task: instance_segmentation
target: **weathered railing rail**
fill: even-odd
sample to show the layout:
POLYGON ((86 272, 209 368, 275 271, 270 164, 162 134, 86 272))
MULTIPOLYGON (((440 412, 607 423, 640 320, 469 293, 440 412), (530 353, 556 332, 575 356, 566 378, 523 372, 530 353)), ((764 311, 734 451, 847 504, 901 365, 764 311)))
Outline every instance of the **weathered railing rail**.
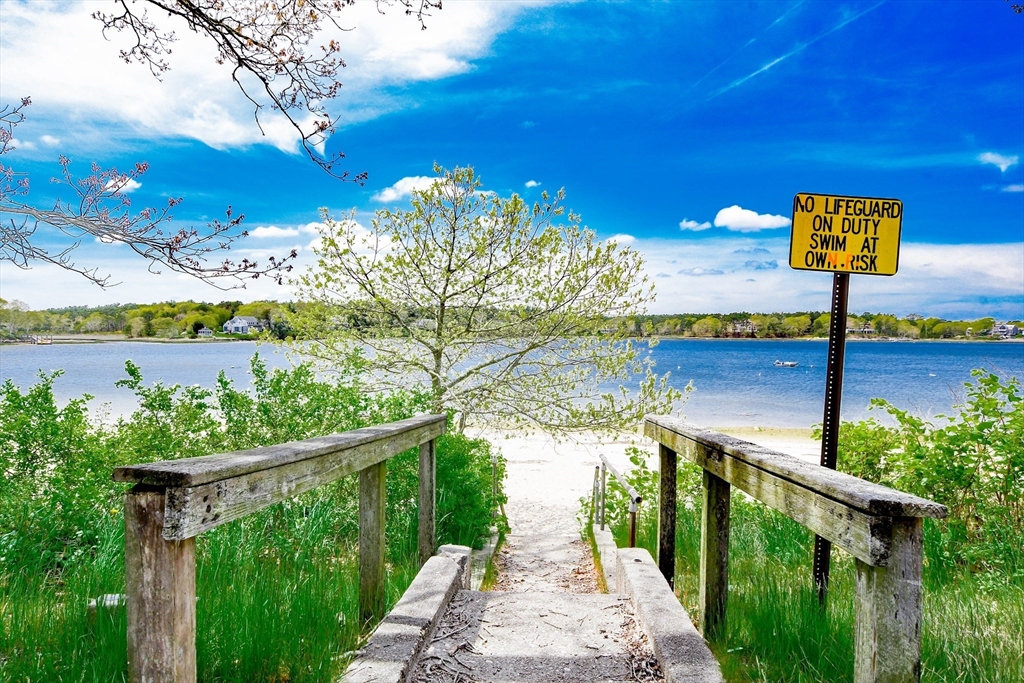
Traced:
POLYGON ((600 467, 600 474, 595 470, 595 485, 594 506, 596 518, 595 522, 599 522, 601 530, 604 530, 607 506, 606 491, 607 473, 610 472, 629 497, 629 524, 628 547, 635 547, 636 541, 636 523, 639 506, 643 498, 618 470, 601 454, 599 456, 602 463, 600 467))
POLYGON ((660 499, 658 565, 670 583, 674 574, 677 453, 704 468, 699 600, 701 630, 710 641, 724 634, 728 580, 728 557, 730 490, 733 485, 852 554, 856 560, 856 620, 854 680, 859 683, 919 681, 920 675, 922 535, 922 517, 946 517, 947 509, 940 504, 809 463, 714 431, 697 429, 675 418, 647 416, 644 433, 660 443, 660 499))
POLYGON ((359 606, 361 620, 381 615, 385 604, 385 480, 387 459, 419 446, 419 557, 422 565, 435 550, 435 439, 446 431, 445 415, 429 415, 329 436, 230 453, 115 468, 113 480, 136 484, 125 494, 125 556, 129 675, 132 683, 194 683, 196 679, 195 638, 195 535, 351 474, 359 473, 359 606))

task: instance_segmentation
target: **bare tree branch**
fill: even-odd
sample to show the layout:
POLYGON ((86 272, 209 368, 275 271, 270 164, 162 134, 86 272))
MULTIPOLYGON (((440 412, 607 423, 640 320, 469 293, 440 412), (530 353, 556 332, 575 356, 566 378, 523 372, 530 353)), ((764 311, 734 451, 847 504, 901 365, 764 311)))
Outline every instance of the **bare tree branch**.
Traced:
MULTIPOLYGON (((334 38, 319 46, 312 43, 328 24, 341 31, 347 30, 338 21, 344 7, 354 4, 354 0, 266 0, 262 2, 247 0, 115 0, 119 10, 112 13, 94 12, 92 16, 102 23, 104 35, 109 31, 126 32, 134 37, 134 44, 119 54, 124 61, 144 64, 157 79, 170 69, 169 59, 176 37, 173 31, 162 30, 149 16, 146 8, 136 9, 139 2, 184 21, 190 31, 213 40, 218 50, 217 62, 232 67, 232 80, 252 105, 255 120, 262 133, 261 111, 266 107, 283 114, 299 134, 301 143, 308 157, 334 177, 364 183, 366 172, 354 174, 336 169, 345 153, 339 151, 327 158, 316 150, 336 130, 338 119, 326 110, 324 103, 337 97, 342 83, 337 79, 346 62, 340 57, 341 46, 334 38), (241 79, 244 74, 254 77, 258 86, 254 90, 241 79), (311 115, 311 121, 304 121, 305 114, 311 115)), ((441 10, 441 0, 377 0, 378 11, 397 4, 410 16, 415 16, 423 28, 431 10, 441 10)))
MULTIPOLYGON (((140 163, 127 172, 92 165, 91 174, 83 178, 75 177, 70 171, 71 160, 61 155, 61 176, 51 181, 67 188, 71 198, 58 200, 52 208, 44 209, 25 203, 30 187, 29 178, 0 162, 0 258, 26 270, 35 262, 45 262, 82 275, 101 287, 113 286, 109 275, 100 274, 97 268, 77 265, 72 256, 85 238, 94 238, 106 243, 123 243, 149 262, 149 270, 158 274, 160 267, 199 278, 220 289, 244 287, 245 280, 268 276, 281 283, 297 255, 295 251, 283 257, 270 256, 266 265, 244 258, 237 262, 227 259, 211 261, 213 255, 227 250, 247 233, 240 228, 244 215, 234 216, 231 207, 227 209, 225 219, 211 221, 204 230, 171 227, 171 210, 182 202, 182 198, 170 198, 164 208, 146 208, 134 213, 126 191, 149 169, 148 163, 140 163), (39 226, 48 226, 63 235, 62 246, 56 249, 39 246, 39 226)), ((32 102, 26 97, 20 107, 0 109, 0 154, 12 151, 13 128, 24 120, 23 109, 32 102)))

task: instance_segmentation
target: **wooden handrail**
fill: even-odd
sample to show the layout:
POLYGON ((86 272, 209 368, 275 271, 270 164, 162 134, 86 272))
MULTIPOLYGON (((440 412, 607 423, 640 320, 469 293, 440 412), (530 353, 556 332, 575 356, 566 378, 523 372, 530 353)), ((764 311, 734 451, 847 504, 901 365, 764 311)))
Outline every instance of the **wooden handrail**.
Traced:
MULTIPOLYGON (((361 428, 342 433, 270 446, 213 455, 116 467, 113 472, 113 481, 138 483, 161 486, 195 486, 263 471, 293 463, 354 450, 361 446, 374 445, 421 429, 436 432, 435 436, 444 433, 445 415, 423 415, 387 424, 361 428)), ((407 449, 401 448, 386 457, 390 457, 407 449)))
POLYGON ((670 583, 675 573, 676 454, 682 455, 703 468, 702 526, 699 599, 701 628, 706 637, 714 641, 724 633, 727 600, 730 491, 733 485, 851 553, 856 562, 856 647, 854 673, 856 683, 879 683, 883 681, 917 681, 920 677, 922 522, 923 517, 945 517, 949 511, 938 503, 805 462, 745 441, 689 425, 679 419, 649 415, 645 420, 645 434, 659 442, 661 466, 658 563, 670 583))
POLYGON ((446 431, 446 415, 428 415, 339 434, 242 451, 207 456, 118 467, 113 472, 113 480, 135 484, 125 495, 125 563, 127 604, 129 677, 132 683, 155 681, 194 683, 196 679, 195 646, 195 535, 356 472, 359 476, 359 610, 362 621, 380 615, 385 605, 385 480, 387 459, 419 446, 419 553, 421 565, 433 554, 436 542, 435 517, 436 439, 446 431))

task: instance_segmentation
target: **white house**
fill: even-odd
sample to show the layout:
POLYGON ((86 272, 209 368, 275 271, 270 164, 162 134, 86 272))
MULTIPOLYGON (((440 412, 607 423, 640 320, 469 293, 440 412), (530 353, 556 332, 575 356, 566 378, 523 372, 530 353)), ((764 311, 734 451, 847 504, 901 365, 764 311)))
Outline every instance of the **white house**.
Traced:
POLYGON ((205 326, 200 328, 197 333, 198 337, 203 338, 213 338, 213 331, 205 326))
POLYGON ((1021 333, 1021 329, 1015 325, 1006 323, 995 324, 990 333, 991 336, 1005 338, 1010 338, 1016 336, 1021 333))
POLYGON ((262 323, 256 318, 252 316, 236 316, 223 324, 223 331, 227 333, 248 334, 261 331, 263 327, 262 323))

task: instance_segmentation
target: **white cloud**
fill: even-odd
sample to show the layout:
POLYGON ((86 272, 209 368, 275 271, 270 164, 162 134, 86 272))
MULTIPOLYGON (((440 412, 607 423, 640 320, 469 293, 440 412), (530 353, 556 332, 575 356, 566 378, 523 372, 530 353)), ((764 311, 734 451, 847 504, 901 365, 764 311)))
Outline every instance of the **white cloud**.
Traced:
MULTIPOLYGON (((162 29, 174 30, 178 39, 168 60, 172 69, 158 82, 144 65, 123 63, 117 52, 132 45, 130 33, 109 32, 105 40, 100 23, 90 17, 96 4, 87 0, 51 3, 4 0, 0 20, 0 49, 3 53, 5 93, 33 95, 33 118, 74 131, 79 140, 97 125, 116 125, 129 135, 147 138, 182 137, 196 139, 218 150, 267 143, 287 152, 298 152, 298 134, 285 118, 266 109, 260 114, 265 137, 252 120, 253 108, 232 82, 230 65, 216 65, 216 48, 175 18, 152 15, 162 29)), ((346 7, 339 16, 344 32, 334 27, 311 40, 312 50, 334 38, 342 45, 347 67, 341 71, 342 94, 327 106, 346 126, 418 104, 411 96, 396 93, 392 86, 418 81, 439 79, 472 70, 474 61, 488 54, 494 39, 529 5, 518 3, 452 3, 428 20, 428 31, 399 7, 386 8, 383 16, 373 2, 346 7)))
POLYGON ((8 152, 12 149, 20 149, 28 151, 36 149, 37 147, 35 143, 29 140, 24 140, 13 138, 11 138, 8 143, 8 152))
POLYGON ((1019 193, 1024 192, 1024 184, 1013 184, 1005 186, 1001 189, 1002 192, 1019 193))
POLYGON ((630 245, 636 242, 636 238, 634 236, 627 234, 615 234, 608 238, 605 242, 611 243, 613 242, 618 244, 625 245, 630 245))
POLYGON ((719 211, 714 220, 714 225, 718 227, 724 227, 730 230, 740 232, 754 232, 767 229, 775 229, 789 226, 791 222, 789 218, 780 215, 760 214, 748 209, 744 209, 737 205, 733 205, 719 211))
POLYGON ((40 137, 40 141, 44 144, 51 147, 57 147, 60 143, 60 139, 50 135, 46 134, 40 137))
POLYGON ((537 187, 541 185, 541 182, 533 180, 530 180, 525 183, 525 187, 530 188, 532 188, 537 187))
POLYGON ((711 223, 706 221, 702 223, 689 219, 685 219, 679 223, 680 229, 685 230, 700 231, 708 229, 712 227, 711 223))
POLYGON ((371 197, 371 200, 379 202, 390 202, 399 200, 410 196, 413 191, 422 191, 427 189, 434 183, 435 178, 423 176, 409 176, 401 179, 389 187, 382 190, 371 197))
POLYGON ((110 190, 116 188, 118 192, 125 194, 130 193, 142 187, 142 184, 134 179, 124 176, 123 176, 118 180, 111 179, 106 183, 104 190, 110 190))
POLYGON ((984 164, 990 164, 998 166, 1002 173, 1019 162, 1019 158, 1017 155, 1007 156, 992 152, 986 152, 978 155, 978 161, 984 164))
POLYGON ((294 237, 299 235, 299 230, 295 228, 282 228, 275 226, 260 226, 248 232, 250 236, 257 239, 268 238, 294 237))

